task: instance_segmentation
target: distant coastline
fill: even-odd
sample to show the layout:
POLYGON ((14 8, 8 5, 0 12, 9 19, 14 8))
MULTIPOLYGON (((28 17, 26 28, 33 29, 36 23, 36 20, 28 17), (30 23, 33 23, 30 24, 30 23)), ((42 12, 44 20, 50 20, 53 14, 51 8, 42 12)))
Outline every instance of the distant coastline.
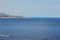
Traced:
POLYGON ((5 13, 0 13, 0 18, 25 18, 22 16, 15 16, 9 15, 5 13))

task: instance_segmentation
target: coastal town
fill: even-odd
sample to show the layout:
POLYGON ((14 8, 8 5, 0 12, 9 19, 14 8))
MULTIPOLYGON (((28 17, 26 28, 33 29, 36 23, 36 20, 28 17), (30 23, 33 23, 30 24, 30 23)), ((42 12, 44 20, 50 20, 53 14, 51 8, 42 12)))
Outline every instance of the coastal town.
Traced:
POLYGON ((23 18, 25 17, 21 16, 9 15, 5 13, 0 13, 0 18, 23 18))

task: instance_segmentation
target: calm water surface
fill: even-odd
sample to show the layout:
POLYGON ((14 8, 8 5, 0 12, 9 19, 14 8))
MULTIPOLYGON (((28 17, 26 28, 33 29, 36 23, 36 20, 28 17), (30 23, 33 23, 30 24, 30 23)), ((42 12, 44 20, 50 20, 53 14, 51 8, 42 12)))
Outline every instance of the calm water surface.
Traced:
POLYGON ((11 36, 12 37, 7 38, 3 37, 0 37, 0 40, 60 40, 60 18, 38 18, 24 19, 19 19, 13 18, 9 19, 8 17, 8 19, 2 18, 0 18, 0 35, 4 35, 7 34, 11 36))

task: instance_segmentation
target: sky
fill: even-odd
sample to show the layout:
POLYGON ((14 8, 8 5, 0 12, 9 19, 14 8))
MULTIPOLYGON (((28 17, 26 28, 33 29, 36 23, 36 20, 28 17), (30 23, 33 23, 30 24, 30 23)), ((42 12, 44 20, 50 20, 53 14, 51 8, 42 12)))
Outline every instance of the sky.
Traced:
POLYGON ((1 13, 5 13, 11 15, 16 15, 28 17, 60 17, 60 0, 0 0, 0 11, 1 13))

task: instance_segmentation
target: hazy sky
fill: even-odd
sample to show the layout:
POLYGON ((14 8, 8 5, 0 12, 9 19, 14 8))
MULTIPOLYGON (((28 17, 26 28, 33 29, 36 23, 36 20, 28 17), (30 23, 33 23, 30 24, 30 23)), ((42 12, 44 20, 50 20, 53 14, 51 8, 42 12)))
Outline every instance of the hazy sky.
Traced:
POLYGON ((0 0, 0 12, 14 15, 19 15, 27 17, 60 17, 60 0, 0 0))

